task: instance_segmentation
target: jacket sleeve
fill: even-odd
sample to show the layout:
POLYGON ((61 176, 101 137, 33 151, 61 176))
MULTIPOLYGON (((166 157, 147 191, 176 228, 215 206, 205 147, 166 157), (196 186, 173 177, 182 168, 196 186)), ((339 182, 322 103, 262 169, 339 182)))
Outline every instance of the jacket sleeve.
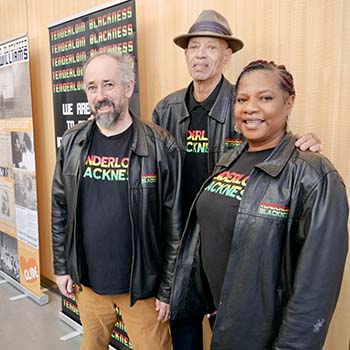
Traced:
POLYGON ((53 251, 54 273, 57 275, 63 275, 68 274, 64 252, 65 236, 67 220, 67 209, 65 192, 62 169, 63 167, 63 147, 62 144, 57 154, 57 160, 53 178, 52 191, 52 206, 51 215, 52 237, 53 251))
POLYGON ((320 350, 325 340, 332 315, 336 305, 341 285, 348 244, 348 233, 347 229, 348 207, 345 186, 336 171, 331 171, 324 175, 322 179, 307 195, 304 201, 299 222, 295 223, 297 227, 296 232, 298 241, 301 247, 296 263, 292 292, 286 305, 281 326, 273 348, 275 350, 301 349, 320 350))
POLYGON ((183 226, 182 228, 181 198, 181 163, 180 152, 177 147, 175 139, 171 138, 165 153, 166 157, 162 162, 161 166, 162 180, 162 223, 163 233, 165 236, 165 261, 160 286, 156 297, 163 302, 169 303, 175 268, 175 262, 182 232, 183 226))

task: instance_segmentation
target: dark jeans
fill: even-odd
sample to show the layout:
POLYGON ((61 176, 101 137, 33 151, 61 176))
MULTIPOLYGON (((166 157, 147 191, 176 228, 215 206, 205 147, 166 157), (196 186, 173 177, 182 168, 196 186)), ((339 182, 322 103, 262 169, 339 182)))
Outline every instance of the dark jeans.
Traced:
POLYGON ((203 317, 198 318, 188 319, 170 320, 170 326, 173 345, 173 350, 203 350, 203 334, 202 325, 203 317))

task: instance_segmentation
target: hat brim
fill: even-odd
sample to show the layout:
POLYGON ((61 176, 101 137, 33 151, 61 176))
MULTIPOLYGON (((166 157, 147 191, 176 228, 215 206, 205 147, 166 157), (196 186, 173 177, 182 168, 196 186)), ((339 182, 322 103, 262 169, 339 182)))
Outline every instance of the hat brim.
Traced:
POLYGON ((228 43, 230 48, 231 48, 233 53, 238 51, 243 48, 244 44, 241 40, 230 36, 215 34, 212 32, 196 32, 189 34, 185 34, 175 37, 173 40, 176 45, 184 49, 186 49, 187 48, 189 39, 195 37, 211 37, 223 39, 228 43))

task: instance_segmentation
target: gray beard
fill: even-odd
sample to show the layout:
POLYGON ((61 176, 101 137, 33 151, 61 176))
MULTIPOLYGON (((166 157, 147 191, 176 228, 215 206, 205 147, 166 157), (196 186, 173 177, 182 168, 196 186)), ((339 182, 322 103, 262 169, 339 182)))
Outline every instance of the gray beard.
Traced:
POLYGON ((115 125, 121 114, 114 110, 113 112, 105 114, 101 114, 97 113, 95 115, 96 122, 99 126, 104 128, 108 128, 114 125, 115 125))

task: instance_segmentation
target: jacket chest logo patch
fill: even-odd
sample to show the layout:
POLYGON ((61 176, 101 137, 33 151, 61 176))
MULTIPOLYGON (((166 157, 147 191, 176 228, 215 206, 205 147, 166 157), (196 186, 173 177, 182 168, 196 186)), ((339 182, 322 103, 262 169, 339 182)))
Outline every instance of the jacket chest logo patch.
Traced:
POLYGON ((241 145, 243 141, 241 139, 235 138, 225 138, 225 147, 230 148, 231 148, 241 145))
POLYGON ((142 174, 141 177, 141 183, 144 184, 150 184, 157 183, 158 178, 157 174, 142 174))
POLYGON ((285 206, 272 203, 265 202, 261 202, 259 208, 258 212, 263 215, 278 218, 288 218, 289 214, 289 208, 285 206))

